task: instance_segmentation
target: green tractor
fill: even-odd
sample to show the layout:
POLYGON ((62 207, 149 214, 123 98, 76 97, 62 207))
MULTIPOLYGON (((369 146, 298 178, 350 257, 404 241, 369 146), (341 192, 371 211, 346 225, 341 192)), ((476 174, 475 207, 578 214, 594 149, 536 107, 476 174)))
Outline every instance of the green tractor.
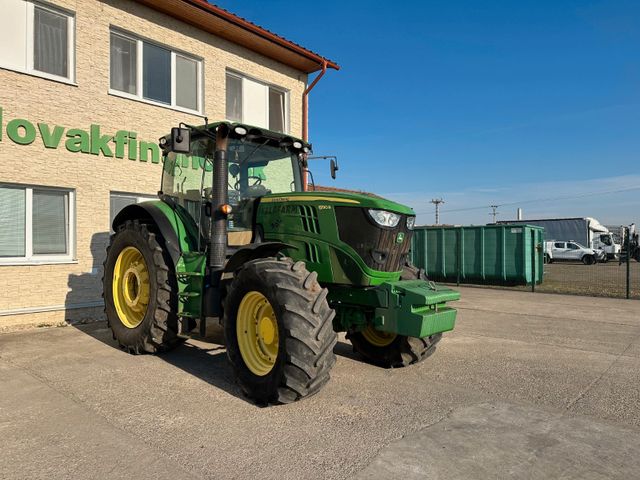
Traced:
POLYGON ((411 208, 374 196, 336 192, 302 191, 310 144, 287 135, 236 123, 221 122, 198 127, 181 124, 160 140, 164 158, 159 200, 128 206, 116 216, 104 268, 104 291, 106 316, 115 339, 125 351, 135 354, 167 351, 184 341, 199 323, 200 335, 205 337, 207 320, 223 324, 227 353, 242 391, 259 404, 288 403, 316 393, 328 380, 335 358, 336 332, 345 331, 355 350, 370 362, 385 367, 401 367, 421 361, 432 353, 443 332, 453 330, 456 313, 446 302, 459 299, 458 292, 435 286, 407 262, 415 216, 411 208))

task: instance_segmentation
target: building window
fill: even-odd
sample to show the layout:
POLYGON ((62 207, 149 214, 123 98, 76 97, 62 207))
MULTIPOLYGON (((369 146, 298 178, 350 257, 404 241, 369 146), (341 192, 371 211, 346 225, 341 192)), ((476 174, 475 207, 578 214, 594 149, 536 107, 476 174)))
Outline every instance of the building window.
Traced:
POLYGON ((75 19, 72 13, 37 2, 22 0, 2 0, 2 16, 0 30, 0 66, 11 69, 53 79, 73 82, 75 78, 75 19))
POLYGON ((143 194, 112 192, 110 194, 110 230, 113 223, 113 221, 119 212, 129 205, 135 204, 151 200, 157 200, 157 196, 143 194))
POLYGON ((110 92, 137 99, 145 100, 155 104, 197 112, 202 112, 202 61, 159 45, 145 41, 128 34, 112 31, 110 37, 110 92))
POLYGON ((63 262, 73 260, 74 218, 74 192, 70 190, 56 189, 41 187, 28 187, 0 184, 0 264, 15 263, 32 263, 63 262))
POLYGON ((288 131, 288 93, 283 89, 252 80, 237 74, 228 72, 226 76, 226 118, 231 121, 241 122, 283 133, 288 131))
POLYGON ((236 122, 242 122, 242 78, 233 75, 227 74, 226 79, 226 116, 228 120, 236 122))
POLYGON ((110 64, 110 79, 111 89, 130 94, 136 95, 137 81, 136 75, 137 57, 137 42, 133 40, 117 35, 111 34, 111 43, 110 47, 111 51, 110 64))

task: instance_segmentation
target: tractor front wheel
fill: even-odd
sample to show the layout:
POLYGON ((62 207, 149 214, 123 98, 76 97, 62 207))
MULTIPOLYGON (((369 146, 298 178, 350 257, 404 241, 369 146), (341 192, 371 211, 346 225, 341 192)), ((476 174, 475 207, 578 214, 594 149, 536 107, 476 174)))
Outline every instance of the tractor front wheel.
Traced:
POLYGON ((114 338, 123 349, 133 354, 154 353, 171 349, 183 341, 177 335, 177 297, 175 293, 177 289, 175 277, 170 275, 169 260, 166 253, 159 244, 157 235, 147 225, 135 220, 120 225, 117 232, 112 236, 104 266, 103 291, 107 321, 114 338))
MULTIPOLYGON (((371 325, 360 331, 347 333, 347 337, 352 343, 354 350, 371 363, 386 368, 395 368, 404 367, 422 361, 434 353, 437 344, 442 337, 441 333, 424 338, 411 337, 384 332, 377 330, 371 325)), ((401 280, 428 280, 425 271, 410 264, 406 264, 401 275, 401 280)))
POLYGON ((235 275, 225 301, 224 316, 224 329, 228 356, 240 386, 246 395, 260 404, 289 403, 314 394, 329 380, 329 373, 335 362, 333 349, 337 339, 332 323, 335 313, 329 306, 326 299, 328 291, 318 285, 317 274, 308 272, 303 262, 294 263, 291 259, 265 258, 247 262, 235 275))
POLYGON ((401 368, 422 361, 434 353, 437 344, 443 336, 439 333, 425 338, 411 337, 384 332, 375 329, 372 325, 368 325, 362 331, 349 333, 348 338, 357 352, 368 361, 376 365, 386 368, 401 368))

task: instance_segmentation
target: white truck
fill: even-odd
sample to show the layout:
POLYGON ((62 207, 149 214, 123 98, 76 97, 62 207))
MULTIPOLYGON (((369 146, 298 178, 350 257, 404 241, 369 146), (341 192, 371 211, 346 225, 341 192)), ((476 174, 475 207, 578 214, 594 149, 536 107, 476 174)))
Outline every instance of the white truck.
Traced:
POLYGON ((576 218, 537 219, 529 220, 501 221, 497 223, 524 224, 540 226, 545 228, 545 239, 548 243, 552 241, 559 242, 572 242, 584 246, 583 248, 597 250, 603 252, 597 255, 605 261, 609 259, 617 259, 621 251, 621 245, 616 243, 614 234, 597 220, 591 217, 576 218))
POLYGON ((556 261, 572 261, 581 262, 586 265, 591 265, 606 258, 606 255, 603 251, 585 247, 577 242, 573 241, 545 241, 544 255, 545 263, 552 263, 556 261))
POLYGON ((638 262, 640 262, 640 234, 634 222, 628 227, 621 227, 620 232, 623 248, 621 255, 621 261, 626 262, 628 257, 634 259, 638 262))

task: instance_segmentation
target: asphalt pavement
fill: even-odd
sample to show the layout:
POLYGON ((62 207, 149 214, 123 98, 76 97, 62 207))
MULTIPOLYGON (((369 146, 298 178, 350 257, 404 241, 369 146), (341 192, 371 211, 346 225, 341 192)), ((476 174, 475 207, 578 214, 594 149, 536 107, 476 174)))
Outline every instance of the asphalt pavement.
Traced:
POLYGON ((162 356, 131 356, 117 349, 104 323, 73 327, 40 329, 0 335, 0 479, 151 479, 195 479, 404 478, 464 479, 473 478, 640 478, 640 301, 467 288, 462 288, 457 329, 443 338, 436 353, 420 365, 389 371, 363 363, 342 336, 336 348, 338 359, 328 385, 318 395, 292 405, 261 408, 244 399, 236 385, 218 334, 205 341, 192 341, 162 356))

